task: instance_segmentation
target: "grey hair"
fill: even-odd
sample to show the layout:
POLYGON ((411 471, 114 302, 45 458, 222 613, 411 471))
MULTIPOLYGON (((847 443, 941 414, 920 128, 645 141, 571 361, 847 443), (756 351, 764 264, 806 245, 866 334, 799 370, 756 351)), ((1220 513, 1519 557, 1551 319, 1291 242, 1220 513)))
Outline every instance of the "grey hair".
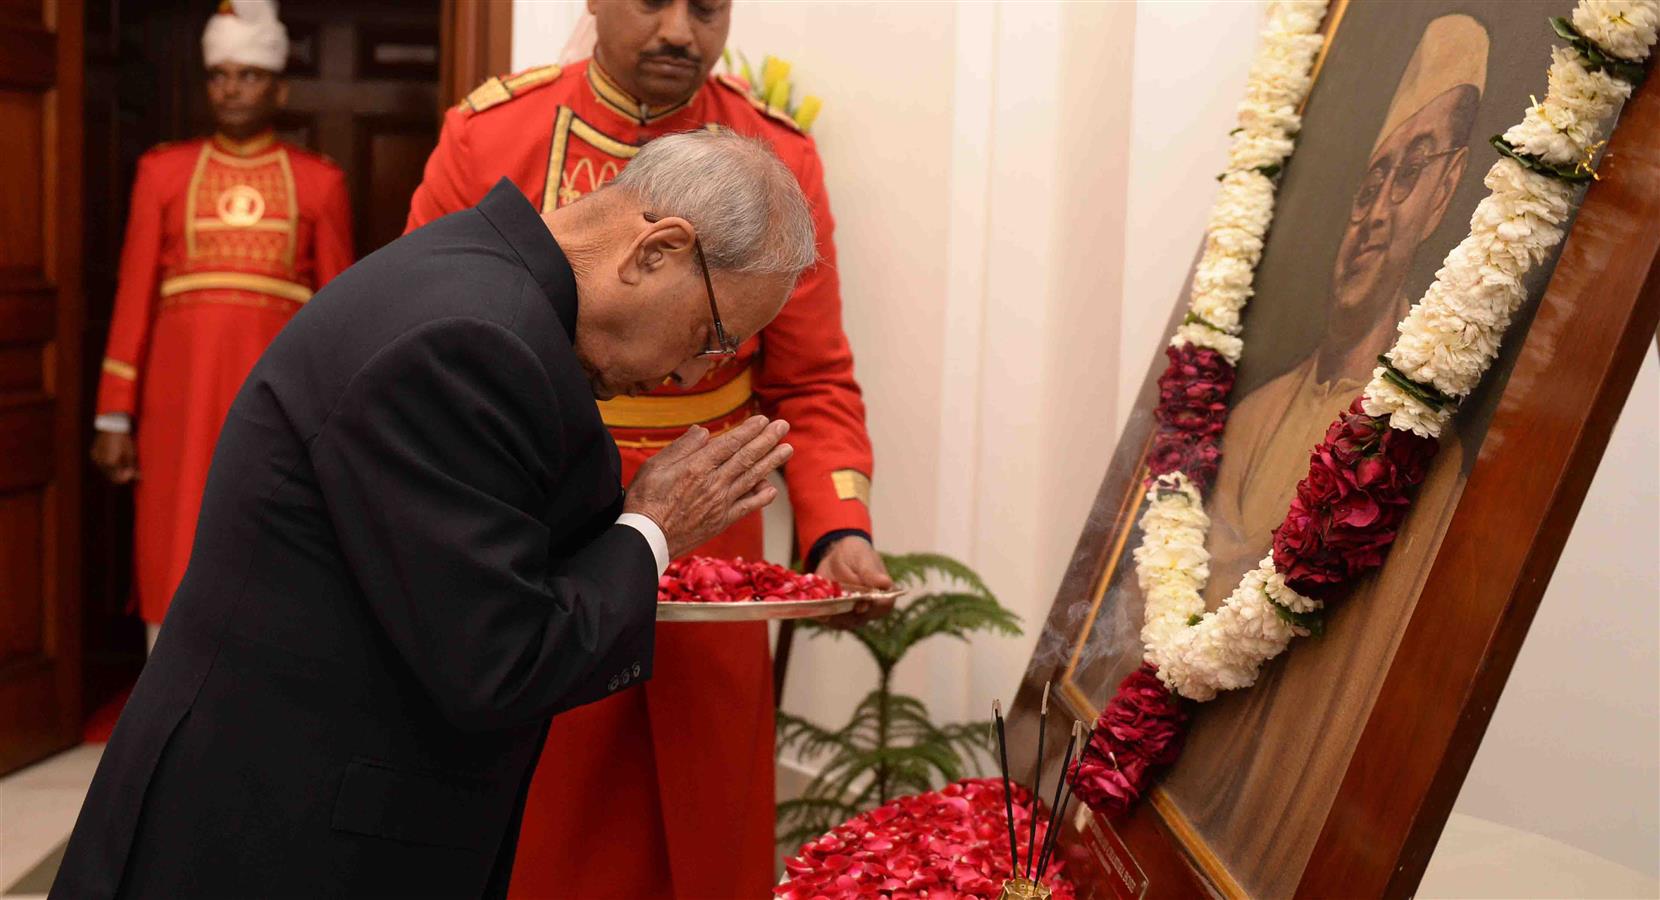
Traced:
POLYGON ((723 130, 698 130, 665 135, 647 143, 610 185, 634 194, 651 213, 682 217, 694 225, 710 269, 745 274, 782 274, 795 277, 817 260, 815 231, 808 203, 795 176, 763 142, 723 130))

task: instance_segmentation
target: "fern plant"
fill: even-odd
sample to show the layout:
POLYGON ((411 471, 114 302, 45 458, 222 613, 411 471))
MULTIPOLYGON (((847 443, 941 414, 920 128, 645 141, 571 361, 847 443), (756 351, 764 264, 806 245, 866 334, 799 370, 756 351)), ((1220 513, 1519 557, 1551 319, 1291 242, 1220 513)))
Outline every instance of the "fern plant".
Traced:
POLYGON ((892 690, 892 674, 899 661, 913 648, 930 637, 947 636, 966 641, 971 633, 983 631, 1020 635, 1019 618, 996 600, 980 577, 960 562, 939 554, 882 555, 896 586, 916 591, 933 586, 932 592, 917 594, 886 617, 847 631, 804 621, 800 627, 855 638, 869 653, 877 669, 877 685, 857 705, 848 723, 834 730, 781 711, 777 715, 779 751, 794 749, 803 760, 825 761, 800 798, 778 804, 779 843, 792 847, 817 836, 859 812, 885 803, 897 795, 929 790, 979 771, 981 759, 990 762, 996 747, 986 720, 936 726, 922 700, 892 690))

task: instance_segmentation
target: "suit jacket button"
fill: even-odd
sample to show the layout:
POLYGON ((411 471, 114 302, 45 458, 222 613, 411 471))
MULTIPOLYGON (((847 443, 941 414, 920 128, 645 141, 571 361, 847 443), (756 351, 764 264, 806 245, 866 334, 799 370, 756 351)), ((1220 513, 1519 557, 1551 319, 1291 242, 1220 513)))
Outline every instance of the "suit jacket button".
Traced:
POLYGON ((608 689, 613 692, 617 690, 619 686, 619 680, 614 676, 608 683, 608 689))

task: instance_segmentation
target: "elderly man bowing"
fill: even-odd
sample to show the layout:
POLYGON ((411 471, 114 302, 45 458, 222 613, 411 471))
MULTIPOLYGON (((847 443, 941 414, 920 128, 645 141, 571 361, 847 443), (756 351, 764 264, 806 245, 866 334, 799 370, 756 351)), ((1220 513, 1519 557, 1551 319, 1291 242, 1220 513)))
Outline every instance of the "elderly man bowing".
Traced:
POLYGON ((796 179, 764 146, 725 132, 667 136, 644 149, 622 178, 580 203, 540 215, 507 180, 471 209, 447 216, 375 253, 337 278, 295 317, 254 368, 231 409, 214 457, 192 558, 163 633, 103 757, 54 886, 53 897, 502 896, 511 872, 525 793, 552 715, 636 685, 651 675, 656 579, 669 560, 774 498, 765 476, 790 457, 784 423, 755 418, 718 437, 696 428, 644 467, 624 498, 617 454, 593 400, 644 391, 672 374, 694 383, 726 344, 752 336, 776 314, 815 252, 810 214, 796 179))
MULTIPOLYGON (((545 212, 574 203, 631 166, 639 147, 665 134, 717 126, 765 140, 793 172, 812 206, 821 260, 803 274, 784 310, 752 339, 730 345, 728 358, 700 379, 650 385, 650 391, 601 403, 601 416, 620 445, 624 479, 693 423, 719 433, 757 412, 788 419, 801 449, 784 471, 795 526, 796 550, 808 569, 842 584, 885 588, 893 583, 871 541, 870 482, 874 457, 850 345, 842 326, 842 300, 831 211, 818 148, 789 117, 757 103, 736 79, 711 76, 726 43, 734 6, 726 0, 588 0, 597 40, 592 60, 489 79, 446 115, 441 135, 410 205, 410 228, 474 203, 505 175, 545 212)), ((765 896, 774 879, 774 702, 767 628, 754 624, 672 623, 659 630, 657 678, 645 689, 591 705, 554 723, 552 734, 587 756, 549 756, 528 792, 521 856, 511 892, 515 898, 720 898, 765 896), (652 777, 619 792, 612 777, 588 778, 569 773, 650 770, 652 777), (599 824, 588 811, 601 805, 619 814, 599 824)), ((764 546, 759 515, 742 520, 696 552, 707 556, 760 558, 764 546)), ((892 602, 867 609, 870 616, 887 612, 892 602)))

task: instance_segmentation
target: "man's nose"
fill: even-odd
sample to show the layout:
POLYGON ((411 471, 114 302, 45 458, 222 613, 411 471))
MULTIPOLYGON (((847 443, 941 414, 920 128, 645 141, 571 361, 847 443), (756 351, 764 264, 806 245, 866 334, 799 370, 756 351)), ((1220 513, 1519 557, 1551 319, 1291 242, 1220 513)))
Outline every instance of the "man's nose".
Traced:
POLYGON ((690 0, 677 0, 665 6, 659 18, 658 36, 665 44, 682 48, 690 47, 693 41, 690 17, 690 0))
POLYGON ((1381 197, 1374 203, 1365 220, 1365 227, 1369 233, 1375 233, 1386 228, 1395 209, 1393 204, 1387 202, 1381 197))
POLYGON ((696 384, 715 366, 712 361, 704 359, 693 359, 683 364, 672 372, 669 378, 677 386, 684 387, 696 384))

